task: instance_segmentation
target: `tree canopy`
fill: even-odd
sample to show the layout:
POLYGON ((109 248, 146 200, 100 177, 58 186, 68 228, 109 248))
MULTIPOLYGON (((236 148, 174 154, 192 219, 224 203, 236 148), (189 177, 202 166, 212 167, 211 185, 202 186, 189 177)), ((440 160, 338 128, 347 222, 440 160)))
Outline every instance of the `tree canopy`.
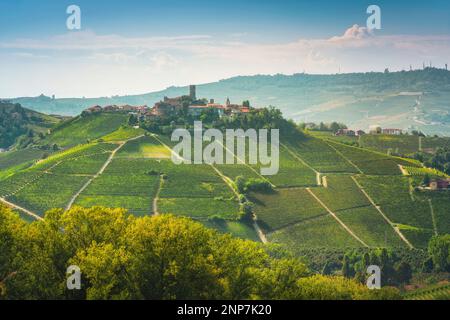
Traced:
MULTIPOLYGON (((263 244, 234 238, 229 235, 223 235, 187 218, 180 218, 169 215, 138 217, 131 216, 124 209, 109 209, 100 207, 88 208, 75 207, 68 211, 54 210, 47 212, 44 220, 27 224, 8 208, 0 205, 0 299, 363 299, 380 298, 380 293, 374 293, 354 280, 312 274, 304 264, 292 257, 274 257, 263 244), (71 265, 79 266, 82 274, 82 290, 69 291, 66 286, 66 270, 71 265)), ((388 292, 387 298, 397 298, 397 292, 388 292)))

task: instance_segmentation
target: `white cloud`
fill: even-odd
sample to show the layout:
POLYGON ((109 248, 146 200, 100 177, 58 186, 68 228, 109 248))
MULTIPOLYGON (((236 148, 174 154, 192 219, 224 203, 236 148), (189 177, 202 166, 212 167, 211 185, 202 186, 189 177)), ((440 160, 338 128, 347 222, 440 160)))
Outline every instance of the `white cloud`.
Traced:
POLYGON ((360 27, 360 26, 356 24, 346 30, 343 35, 339 36, 332 37, 330 40, 332 42, 340 41, 357 40, 366 39, 370 37, 374 36, 374 34, 372 30, 368 29, 365 27, 360 27))
POLYGON ((267 74, 284 73, 288 74, 305 71, 311 73, 335 73, 340 69, 348 72, 382 70, 387 67, 393 70, 408 68, 410 64, 421 66, 423 61, 433 60, 434 65, 447 63, 450 55, 450 35, 380 35, 370 32, 364 27, 353 25, 340 35, 326 39, 302 39, 281 43, 268 43, 246 42, 238 37, 215 38, 207 35, 187 35, 172 37, 126 37, 118 35, 99 35, 91 31, 73 32, 46 39, 22 39, 0 44, 0 70, 10 75, 0 80, 0 96, 20 95, 10 93, 14 88, 18 91, 36 87, 38 92, 46 92, 42 86, 47 86, 49 92, 54 92, 59 96, 99 96, 128 93, 138 93, 162 89, 167 86, 216 81, 220 79, 238 75, 267 74), (66 82, 54 80, 67 73, 76 85, 68 86, 66 82), (4 58, 13 51, 19 51, 14 57, 4 58), (22 68, 22 62, 27 62, 28 69, 22 68), (52 59, 36 59, 40 56, 52 59))

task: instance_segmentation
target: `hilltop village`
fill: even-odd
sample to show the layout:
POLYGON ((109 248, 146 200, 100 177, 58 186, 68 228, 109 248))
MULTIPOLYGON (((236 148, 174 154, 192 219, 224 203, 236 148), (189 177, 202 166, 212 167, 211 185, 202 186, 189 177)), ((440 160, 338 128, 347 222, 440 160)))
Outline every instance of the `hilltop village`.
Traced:
POLYGON ((147 121, 156 119, 157 118, 166 118, 177 114, 181 112, 185 112, 194 117, 198 117, 205 111, 212 111, 220 117, 232 117, 236 115, 249 113, 251 109, 249 101, 245 101, 241 104, 232 104, 228 97, 225 104, 216 103, 214 99, 198 99, 196 95, 196 85, 189 85, 189 95, 185 95, 177 97, 171 98, 165 96, 162 100, 156 103, 151 108, 147 106, 113 105, 102 107, 98 105, 93 106, 83 111, 84 114, 88 114, 102 112, 127 112, 135 115, 141 120, 147 121))

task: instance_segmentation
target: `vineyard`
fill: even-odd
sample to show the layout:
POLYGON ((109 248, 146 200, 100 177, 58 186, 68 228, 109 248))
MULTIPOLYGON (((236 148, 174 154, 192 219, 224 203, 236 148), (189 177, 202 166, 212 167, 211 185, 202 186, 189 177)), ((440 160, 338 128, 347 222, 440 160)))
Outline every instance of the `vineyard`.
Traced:
POLYGON ((267 232, 271 232, 299 222, 320 216, 326 215, 326 211, 314 199, 305 189, 281 189, 271 194, 259 194, 253 193, 248 197, 255 205, 254 211, 258 218, 258 222, 263 229, 267 232))
POLYGON ((410 154, 419 151, 420 144, 418 136, 410 135, 375 135, 369 134, 361 137, 360 142, 360 146, 385 153, 410 154))
POLYGON ((42 141, 41 144, 56 144, 60 147, 69 147, 85 143, 89 140, 97 139, 114 131, 126 122, 128 116, 127 114, 107 113, 102 113, 98 115, 93 115, 79 116, 74 118, 68 122, 64 122, 59 126, 52 130, 52 134, 42 141))
POLYGON ((419 289, 413 292, 408 293, 404 295, 404 299, 409 300, 450 300, 450 286, 449 284, 446 284, 442 285, 437 285, 430 287, 425 288, 423 289, 419 289))
POLYGON ((414 176, 423 176, 428 175, 432 178, 436 178, 440 177, 440 178, 444 177, 444 178, 448 177, 447 175, 437 169, 429 168, 416 167, 404 166, 403 168, 406 170, 409 175, 414 176))
POLYGON ((94 117, 80 118, 55 130, 49 138, 58 141, 58 131, 70 132, 82 128, 89 133, 89 140, 75 136, 68 144, 78 141, 75 146, 58 151, 41 160, 41 154, 34 151, 23 152, 23 162, 19 158, 20 152, 0 156, 0 164, 4 169, 0 174, 0 197, 42 216, 50 208, 66 208, 70 201, 75 205, 86 207, 94 206, 121 207, 136 215, 169 214, 191 217, 207 226, 238 237, 258 241, 262 240, 248 215, 242 220, 242 209, 234 182, 238 176, 269 181, 274 189, 270 192, 248 192, 246 196, 258 226, 267 240, 295 252, 308 248, 406 247, 407 243, 399 236, 399 231, 414 247, 424 248, 432 235, 450 233, 449 202, 448 194, 417 191, 413 188, 425 173, 432 173, 415 162, 362 148, 346 145, 328 135, 303 136, 295 139, 282 139, 280 146, 278 175, 261 177, 261 165, 248 163, 249 158, 238 159, 236 150, 222 149, 223 153, 231 155, 236 164, 189 164, 175 165, 171 160, 171 149, 175 144, 168 136, 151 134, 139 129, 123 126, 120 120, 106 115, 98 120, 94 117), (113 128, 106 129, 105 119, 113 120, 113 128), (410 176, 403 176, 399 166, 403 166, 410 176))

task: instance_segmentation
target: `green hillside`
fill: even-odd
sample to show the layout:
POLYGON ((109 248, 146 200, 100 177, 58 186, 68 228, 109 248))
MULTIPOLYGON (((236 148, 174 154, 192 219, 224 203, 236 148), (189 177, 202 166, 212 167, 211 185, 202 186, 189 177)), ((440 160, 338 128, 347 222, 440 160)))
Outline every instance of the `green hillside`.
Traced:
POLYGON ((86 141, 96 139, 113 132, 121 126, 126 124, 128 116, 126 113, 99 113, 101 114, 81 115, 64 122, 51 130, 51 135, 47 136, 44 140, 40 142, 41 145, 48 144, 52 145, 56 143, 59 147, 63 147, 73 146, 81 143, 85 143, 86 141))
POLYGON ((24 108, 20 104, 15 104, 0 100, 0 148, 6 149, 16 144, 22 148, 26 147, 31 144, 42 136, 47 133, 47 131, 61 121, 59 118, 50 116, 24 108))
MULTIPOLYGON (((336 249, 388 247, 392 248, 425 247, 432 235, 450 233, 448 206, 450 199, 447 195, 414 191, 411 186, 412 178, 400 170, 400 165, 413 169, 420 169, 417 162, 362 148, 358 148, 324 138, 302 135, 281 141, 279 175, 262 177, 257 166, 238 163, 234 165, 174 165, 170 159, 172 142, 169 137, 155 135, 140 129, 120 126, 125 120, 123 115, 105 114, 93 117, 78 117, 56 129, 46 139, 46 143, 58 143, 63 146, 78 145, 54 153, 42 161, 28 163, 28 167, 19 168, 1 177, 0 197, 40 217, 50 208, 89 207, 94 206, 121 207, 138 216, 172 214, 190 217, 222 232, 229 232, 239 237, 274 243, 299 254, 306 248, 332 248, 336 249), (250 202, 256 223, 248 216, 246 206, 234 182, 238 176, 248 179, 266 179, 276 188, 270 192, 248 192, 245 200, 250 202)), ((4 164, 5 170, 11 168, 4 164)))
MULTIPOLYGON (((234 102, 249 100, 256 106, 276 105, 289 118, 304 121, 339 121, 358 128, 367 129, 370 125, 377 124, 387 127, 397 127, 402 129, 417 128, 428 134, 450 135, 450 72, 442 69, 428 68, 427 69, 406 72, 337 74, 333 75, 310 75, 306 74, 241 76, 206 84, 198 85, 197 92, 200 97, 214 98, 223 104, 228 96, 234 102)), ((170 97, 182 95, 189 91, 187 87, 170 87, 165 90, 148 94, 94 98, 75 98, 53 99, 43 96, 31 98, 17 98, 12 101, 41 112, 71 115, 76 115, 86 108, 95 105, 125 104, 138 105, 152 105, 166 96, 170 97)))
POLYGON ((375 134, 377 135, 367 134, 359 137, 353 136, 335 136, 332 132, 326 131, 309 131, 313 136, 325 139, 344 143, 350 145, 358 145, 367 149, 387 154, 411 155, 417 152, 433 153, 439 148, 450 147, 450 137, 421 136, 417 135, 395 135, 375 134))

